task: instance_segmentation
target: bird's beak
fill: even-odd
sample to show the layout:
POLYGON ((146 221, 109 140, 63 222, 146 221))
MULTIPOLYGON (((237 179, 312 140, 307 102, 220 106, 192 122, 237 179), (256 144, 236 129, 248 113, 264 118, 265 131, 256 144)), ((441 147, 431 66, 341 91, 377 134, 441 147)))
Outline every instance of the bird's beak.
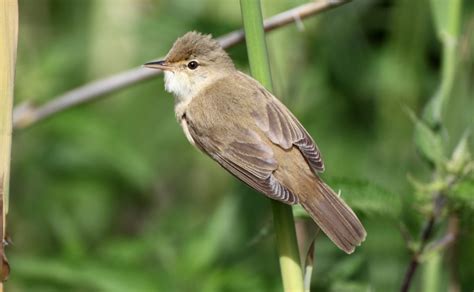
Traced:
POLYGON ((157 61, 149 62, 143 65, 144 66, 148 68, 156 69, 167 70, 171 70, 171 66, 164 60, 159 60, 161 61, 157 61))

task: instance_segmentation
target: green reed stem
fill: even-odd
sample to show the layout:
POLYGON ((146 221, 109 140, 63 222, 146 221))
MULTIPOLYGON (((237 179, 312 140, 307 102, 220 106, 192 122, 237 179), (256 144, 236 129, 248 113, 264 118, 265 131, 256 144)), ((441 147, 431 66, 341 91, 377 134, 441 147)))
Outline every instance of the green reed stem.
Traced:
MULTIPOLYGON (((303 276, 300 260, 297 242, 292 208, 288 205, 272 200, 272 206, 280 265, 284 290, 294 292, 303 291, 303 276)), ((272 81, 263 26, 263 20, 261 10, 260 1, 256 0, 241 0, 240 2, 245 33, 247 49, 251 72, 252 76, 262 84, 266 88, 271 91, 273 90, 272 81)))

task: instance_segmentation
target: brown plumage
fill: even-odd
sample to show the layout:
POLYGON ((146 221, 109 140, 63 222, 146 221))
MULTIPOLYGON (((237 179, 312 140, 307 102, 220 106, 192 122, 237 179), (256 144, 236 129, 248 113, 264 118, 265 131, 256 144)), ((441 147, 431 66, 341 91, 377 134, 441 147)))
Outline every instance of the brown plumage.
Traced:
POLYGON ((254 79, 235 69, 231 60, 217 42, 202 34, 191 32, 177 40, 165 60, 146 64, 149 67, 165 70, 166 89, 174 93, 176 102, 175 109, 177 117, 189 141, 220 164, 225 169, 253 188, 273 199, 289 204, 301 204, 308 212, 318 225, 339 248, 350 254, 365 239, 366 231, 355 214, 334 191, 321 180, 317 173, 325 169, 319 150, 311 137, 301 124, 284 105, 254 79))
POLYGON ((203 60, 221 63, 225 62, 227 66, 230 65, 233 67, 232 61, 219 44, 218 42, 214 41, 210 35, 205 35, 195 32, 191 32, 186 34, 175 42, 173 46, 166 57, 166 60, 171 63, 186 60, 195 56, 200 56, 200 59, 203 60))

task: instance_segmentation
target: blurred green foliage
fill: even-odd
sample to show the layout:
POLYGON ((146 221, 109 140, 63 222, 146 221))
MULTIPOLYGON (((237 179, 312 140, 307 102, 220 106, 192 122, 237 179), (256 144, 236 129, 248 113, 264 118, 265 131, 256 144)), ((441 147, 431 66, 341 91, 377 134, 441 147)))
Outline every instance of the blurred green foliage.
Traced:
MULTIPOLYGON (((279 291, 281 287, 268 200, 237 181, 189 145, 174 118, 172 97, 164 91, 162 77, 129 88, 97 102, 64 112, 27 130, 17 131, 14 135, 9 230, 14 242, 8 249, 12 272, 7 288, 11 291, 279 291)), ((319 144, 327 167, 325 178, 360 215, 368 232, 367 241, 351 256, 346 256, 321 235, 316 242, 314 285, 316 291, 393 291, 399 289, 410 255, 399 229, 402 221, 413 235, 417 235, 423 216, 406 175, 429 180, 431 172, 417 153, 413 139, 414 125, 406 109, 418 116, 440 83, 441 49, 427 0, 359 0, 305 21, 303 31, 293 24, 271 33, 267 38, 276 93, 300 119, 319 144)), ((165 54, 177 37, 192 29, 218 36, 241 26, 239 1, 131 0, 20 0, 20 33, 16 81, 16 103, 27 101, 42 103, 65 91, 89 81, 133 67, 165 54)), ((451 97, 443 116, 446 148, 451 152, 466 129, 474 125, 474 2, 464 1, 457 56, 459 63, 451 97)), ((474 288, 473 179, 456 186, 453 196, 459 197, 457 208, 460 212, 461 232, 456 248, 459 283, 466 290, 474 288)), ((305 2, 301 0, 264 0, 264 15, 269 16, 305 2)), ((228 50, 238 67, 247 72, 247 58, 244 44, 228 50)), ((426 148, 437 152, 436 145, 428 144, 426 148)))

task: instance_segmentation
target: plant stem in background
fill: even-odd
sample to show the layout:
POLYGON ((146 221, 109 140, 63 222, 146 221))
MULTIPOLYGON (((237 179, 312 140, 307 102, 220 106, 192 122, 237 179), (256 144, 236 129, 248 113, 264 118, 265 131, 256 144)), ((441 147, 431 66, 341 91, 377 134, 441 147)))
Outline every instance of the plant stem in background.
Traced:
POLYGON ((437 252, 430 256, 432 257, 424 264, 423 282, 423 286, 421 291, 426 292, 433 292, 440 291, 441 284, 442 278, 441 280, 440 276, 442 272, 441 268, 442 260, 442 253, 437 252))
MULTIPOLYGON (((426 247, 434 232, 435 223, 440 219, 442 211, 445 207, 447 198, 452 187, 462 174, 457 176, 451 176, 443 171, 446 167, 441 167, 446 164, 444 159, 445 151, 440 130, 443 128, 442 117, 443 110, 452 94, 451 94, 455 78, 457 59, 457 45, 461 20, 461 14, 462 0, 445 1, 441 0, 431 0, 431 7, 438 36, 443 46, 441 80, 437 91, 424 109, 423 121, 419 121, 415 131, 415 140, 418 151, 425 154, 433 167, 434 182, 445 181, 445 188, 430 195, 433 201, 433 211, 426 220, 425 227, 421 233, 419 247, 413 254, 402 284, 401 291, 409 291, 412 282, 416 271, 424 255, 426 247), (422 145, 438 145, 439 151, 434 151, 422 145), (430 134, 424 135, 422 129, 430 134), (425 143, 429 140, 436 143, 425 143)), ((440 287, 441 261, 441 250, 438 250, 425 261, 425 272, 422 281, 423 291, 439 291, 440 287)), ((451 235, 453 243, 456 239, 457 232, 451 235)))
MULTIPOLYGON (((288 205, 272 200, 272 208, 273 212, 279 258, 284 290, 294 292, 303 291, 303 276, 301 267, 297 242, 292 208, 288 205)), ((272 91, 273 89, 263 26, 263 21, 261 12, 260 1, 254 0, 240 0, 241 8, 251 73, 254 78, 261 82, 263 86, 272 91)))
MULTIPOLYGON (((76 106, 94 101, 105 95, 130 86, 139 82, 147 80, 163 72, 159 70, 149 70, 142 68, 133 68, 99 80, 93 81, 53 98, 42 106, 38 107, 28 103, 15 107, 13 125, 15 129, 28 127, 51 116, 76 106)), ((265 20, 264 25, 265 31, 271 31, 297 21, 350 2, 352 0, 320 0, 322 1, 311 2, 294 8, 273 16, 265 20)), ((219 43, 226 49, 240 43, 244 40, 244 33, 241 28, 218 38, 219 43)))
POLYGON ((13 98, 14 75, 15 69, 18 29, 18 5, 17 0, 0 0, 0 98, 0 209, 1 213, 0 217, 2 221, 0 223, 2 242, 0 242, 0 266, 1 270, 0 277, 0 291, 3 291, 3 283, 9 275, 9 268, 4 251, 4 244, 6 236, 6 218, 8 211, 8 204, 10 168, 11 141, 12 137, 12 120, 13 98))
POLYGON ((431 8, 436 26, 438 37, 442 44, 442 61, 441 82, 436 93, 430 101, 424 112, 424 120, 433 128, 440 128, 442 118, 443 108, 449 100, 453 86, 456 72, 457 58, 457 47, 460 29, 462 0, 453 0, 449 1, 441 0, 431 0, 431 8))

